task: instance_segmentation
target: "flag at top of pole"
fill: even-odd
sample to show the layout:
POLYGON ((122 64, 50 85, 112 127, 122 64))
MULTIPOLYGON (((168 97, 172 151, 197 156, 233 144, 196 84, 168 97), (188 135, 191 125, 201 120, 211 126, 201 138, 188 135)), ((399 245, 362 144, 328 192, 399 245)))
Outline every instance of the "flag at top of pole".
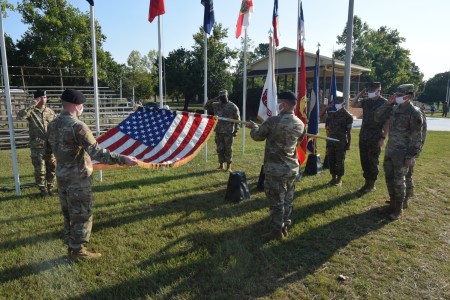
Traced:
POLYGON ((94 6, 94 0, 87 0, 87 3, 88 1, 90 5, 93 6, 94 6))
POLYGON ((253 4, 252 0, 242 0, 242 2, 238 19, 236 29, 236 38, 239 38, 243 29, 245 30, 249 25, 250 24, 251 14, 253 11, 253 4))
POLYGON ((274 36, 275 44, 278 48, 279 44, 279 35, 278 16, 278 0, 274 0, 274 4, 273 15, 272 23, 274 31, 274 36))
POLYGON ((205 7, 204 14, 204 32, 210 34, 212 28, 213 28, 215 21, 214 15, 213 0, 201 0, 201 4, 205 7))
POLYGON ((269 51, 268 70, 263 90, 260 101, 258 113, 257 118, 261 121, 265 121, 270 117, 278 115, 277 91, 277 87, 275 82, 274 67, 274 59, 275 53, 272 36, 269 36, 269 51))
POLYGON ((299 55, 301 55, 300 51, 304 51, 304 49, 303 40, 305 39, 305 35, 304 18, 302 6, 302 1, 300 4, 300 17, 298 21, 298 42, 299 48, 298 46, 299 51, 299 55))
POLYGON ((149 14, 148 18, 149 22, 151 22, 155 19, 154 18, 165 13, 165 9, 164 0, 150 0, 149 14))

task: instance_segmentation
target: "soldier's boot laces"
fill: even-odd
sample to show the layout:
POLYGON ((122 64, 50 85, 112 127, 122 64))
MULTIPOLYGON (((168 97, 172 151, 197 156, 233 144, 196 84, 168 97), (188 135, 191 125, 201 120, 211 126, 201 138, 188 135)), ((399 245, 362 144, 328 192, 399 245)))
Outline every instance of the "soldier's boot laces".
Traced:
POLYGON ((228 172, 232 172, 231 167, 231 162, 227 162, 226 165, 227 163, 226 170, 228 172))
POLYGON ((86 260, 97 259, 101 257, 101 253, 91 252, 87 251, 85 247, 84 246, 78 249, 69 248, 68 253, 69 251, 69 255, 72 260, 77 261, 86 260))
POLYGON ((274 239, 278 240, 282 240, 284 237, 282 230, 275 230, 275 229, 265 234, 263 234, 263 238, 267 241, 274 240, 274 239))
POLYGON ((217 169, 220 170, 224 169, 224 164, 223 163, 219 163, 219 165, 217 169))
POLYGON ((334 185, 338 187, 342 186, 342 178, 341 176, 337 176, 336 180, 334 184, 334 185))
POLYGON ((393 202, 395 207, 393 211, 389 216, 390 219, 393 220, 397 220, 401 218, 402 217, 403 203, 399 202, 391 201, 393 202))
POLYGON ((289 236, 288 231, 288 226, 284 225, 286 226, 283 226, 282 230, 281 230, 284 237, 287 238, 289 236))

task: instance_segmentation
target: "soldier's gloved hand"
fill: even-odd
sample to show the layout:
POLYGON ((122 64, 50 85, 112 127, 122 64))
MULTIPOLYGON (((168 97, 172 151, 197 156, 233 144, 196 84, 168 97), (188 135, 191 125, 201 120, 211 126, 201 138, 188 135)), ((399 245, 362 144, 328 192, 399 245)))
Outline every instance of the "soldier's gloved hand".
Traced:
POLYGON ((252 121, 248 121, 246 124, 246 127, 251 129, 254 128, 258 127, 257 124, 252 121))

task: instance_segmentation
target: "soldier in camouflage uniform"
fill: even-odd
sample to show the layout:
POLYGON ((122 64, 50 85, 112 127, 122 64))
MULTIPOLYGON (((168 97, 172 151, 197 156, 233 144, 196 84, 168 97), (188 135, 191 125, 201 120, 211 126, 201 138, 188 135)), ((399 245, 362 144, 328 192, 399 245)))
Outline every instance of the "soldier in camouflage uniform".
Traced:
MULTIPOLYGON (((237 123, 233 123, 221 120, 219 120, 215 129, 216 135, 215 140, 219 162, 219 165, 218 169, 224 169, 224 163, 227 163, 226 171, 231 171, 232 155, 232 147, 234 139, 237 135, 239 128, 237 123)), ((219 96, 208 101, 204 107, 207 110, 212 111, 216 116, 239 120, 240 120, 240 113, 238 107, 233 103, 228 100, 228 92, 224 90, 219 93, 219 96)))
POLYGON ((386 183, 390 200, 389 212, 392 213, 388 216, 394 220, 399 219, 402 214, 403 204, 406 194, 406 190, 405 177, 412 166, 415 158, 419 155, 422 147, 422 129, 423 121, 421 112, 410 101, 414 96, 414 85, 410 84, 403 84, 398 87, 395 94, 382 106, 375 111, 375 120, 381 122, 389 119, 389 137, 385 152, 385 156, 383 165, 385 174, 386 183))
POLYGON ((280 112, 278 116, 268 118, 264 123, 259 126, 252 122, 248 123, 247 127, 251 129, 251 137, 256 141, 262 141, 266 139, 264 159, 264 171, 265 175, 264 188, 266 196, 270 203, 270 225, 272 230, 265 236, 271 239, 281 239, 288 236, 288 228, 291 224, 291 217, 293 206, 295 184, 295 180, 299 172, 299 166, 296 148, 297 144, 302 140, 305 131, 305 127, 301 120, 295 116, 294 111, 296 103, 296 96, 291 92, 284 92, 278 95, 279 110, 280 112))
POLYGON ((351 139, 351 131, 353 122, 353 118, 344 106, 344 97, 336 97, 335 103, 336 111, 328 111, 329 106, 325 106, 321 114, 322 119, 326 113, 329 121, 328 128, 328 136, 339 140, 339 142, 331 141, 327 141, 326 147, 329 167, 332 178, 329 185, 342 186, 342 177, 344 174, 344 164, 346 152, 350 149, 351 139))
POLYGON ((362 108, 363 112, 362 126, 361 126, 359 143, 360 159, 363 171, 363 175, 365 179, 365 183, 358 191, 360 195, 375 191, 376 189, 375 185, 379 172, 379 158, 386 134, 387 127, 387 123, 384 123, 375 121, 374 114, 376 110, 387 102, 385 98, 381 96, 381 83, 377 82, 371 82, 366 85, 366 89, 363 89, 355 98, 351 100, 350 106, 354 108, 362 108), (368 97, 361 100, 358 99, 367 91, 368 93, 368 97))
POLYGON ((41 197, 44 197, 48 195, 52 196, 55 180, 55 173, 56 163, 55 158, 47 141, 47 131, 48 123, 53 120, 56 116, 53 110, 46 106, 47 100, 46 91, 38 90, 34 93, 34 98, 31 105, 26 108, 19 111, 17 115, 18 119, 24 119, 28 120, 30 140, 31 158, 34 169, 34 173, 35 181, 39 188, 41 197))
POLYGON ((56 175, 58 183, 59 196, 64 220, 64 241, 68 246, 68 254, 73 260, 96 258, 100 257, 101 253, 91 253, 86 250, 85 244, 89 242, 92 226, 92 211, 93 199, 91 187, 93 181, 92 176, 93 168, 91 158, 105 164, 135 165, 137 162, 136 158, 112 153, 100 147, 87 125, 77 118, 82 114, 85 97, 80 91, 68 89, 63 92, 61 97, 63 109, 62 113, 55 120, 50 123, 48 132, 49 140, 57 161, 56 175))

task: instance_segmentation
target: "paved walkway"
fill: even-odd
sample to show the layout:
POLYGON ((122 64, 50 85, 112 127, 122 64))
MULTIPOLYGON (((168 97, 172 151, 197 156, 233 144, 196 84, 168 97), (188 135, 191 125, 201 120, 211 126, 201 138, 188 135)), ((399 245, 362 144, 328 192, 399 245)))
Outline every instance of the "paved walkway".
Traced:
MULTIPOLYGON (((427 130, 430 131, 450 131, 450 118, 449 118, 428 117, 427 118, 427 130)), ((355 119, 353 123, 353 128, 357 128, 360 129, 362 120, 360 119, 355 119)))

